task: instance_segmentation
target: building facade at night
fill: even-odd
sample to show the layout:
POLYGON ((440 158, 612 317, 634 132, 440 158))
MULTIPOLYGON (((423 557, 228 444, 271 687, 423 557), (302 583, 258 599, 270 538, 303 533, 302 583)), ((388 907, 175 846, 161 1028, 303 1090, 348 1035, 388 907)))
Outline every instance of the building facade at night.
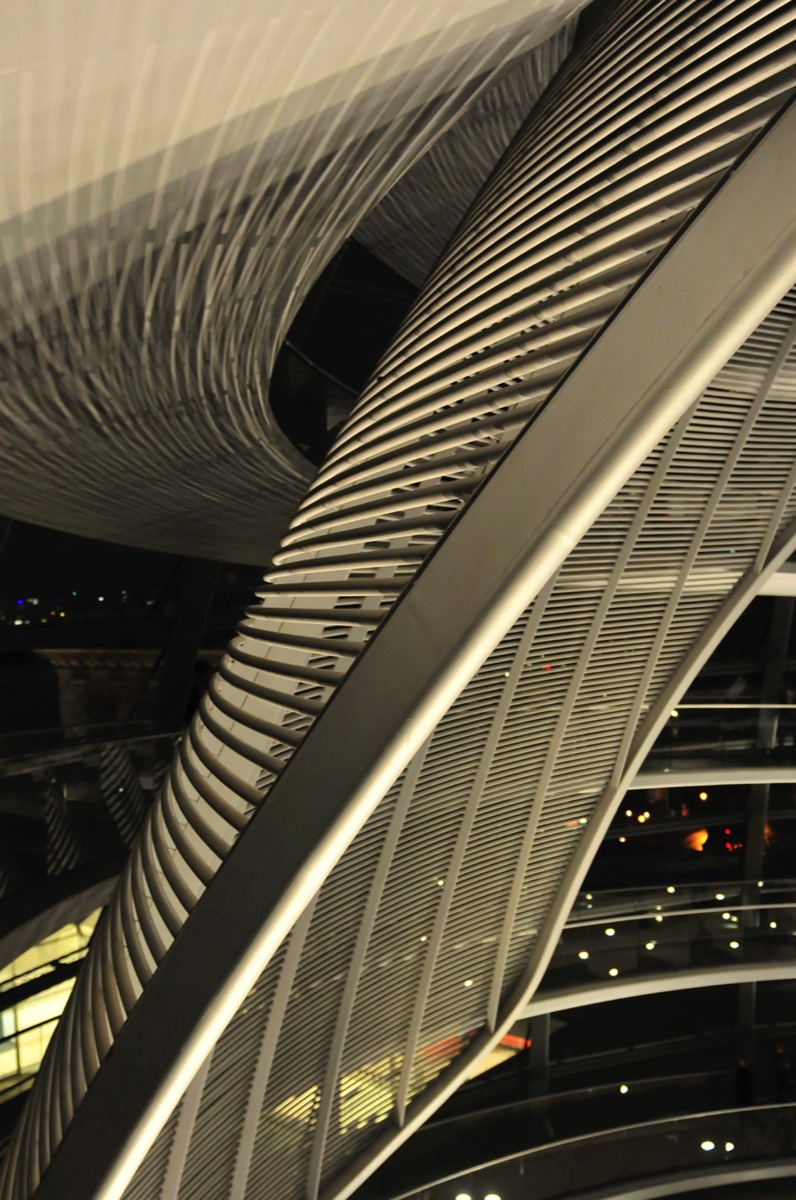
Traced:
MULTIPOLYGON (((582 1177, 562 1149, 523 1143, 548 1095, 555 1015, 696 989, 737 988, 732 1069, 739 1101, 756 1037, 755 988, 790 981, 793 892, 770 789, 793 784, 789 651, 796 543, 796 39, 794 0, 686 0, 438 4, 264 6, 208 4, 111 11, 87 2, 75 24, 54 25, 43 51, 31 16, 10 37, 7 189, 0 508, 8 518, 150 551, 269 567, 224 654, 203 653, 210 680, 185 734, 163 718, 163 695, 186 698, 215 568, 184 567, 169 656, 151 654, 166 681, 153 708, 158 753, 105 733, 72 757, 91 773, 129 855, 92 886, 103 913, 3 1159, 2 1198, 343 1200, 350 1195, 471 1196, 492 1170, 504 1200, 538 1171, 540 1198, 621 1183, 584 1151, 582 1177), (298 337, 350 238, 418 293, 354 400, 298 337), (285 346, 324 381, 310 401, 291 388, 275 410, 285 346), (669 882, 627 862, 645 837, 669 882), (722 651, 743 628, 760 633, 759 651, 741 649, 722 651), (714 796, 744 786, 741 820, 714 796), (524 1114, 490 1119, 498 1094, 524 1114)), ((662 1118, 650 1098, 624 1179, 695 1112, 711 1112, 708 1093, 662 1118)), ((732 1181, 741 1118, 719 1103, 695 1144, 702 1155, 724 1145, 722 1169, 732 1181)), ((76 867, 67 793, 49 784, 49 866, 76 867)), ((765 1167, 750 1142, 747 1179, 787 1174, 790 1108, 765 1167)), ((768 1098, 787 1109, 789 1059, 781 1049, 768 1098)), ((702 1167, 687 1156, 659 1167, 696 1188, 702 1167)), ((620 1106, 629 1083, 602 1082, 620 1106)), ((597 1137, 585 1116, 572 1137, 597 1137)), ((132 713, 149 675, 123 704, 132 713)))

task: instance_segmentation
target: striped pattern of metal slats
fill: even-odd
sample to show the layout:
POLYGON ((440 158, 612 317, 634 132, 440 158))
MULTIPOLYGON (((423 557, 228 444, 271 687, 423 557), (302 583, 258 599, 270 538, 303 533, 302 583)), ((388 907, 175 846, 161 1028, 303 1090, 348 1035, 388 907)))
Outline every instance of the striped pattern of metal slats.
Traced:
POLYGON ((576 24, 574 19, 535 51, 510 64, 482 94, 462 112, 449 130, 410 168, 356 228, 356 238, 401 274, 419 286, 425 281, 478 192, 516 132, 571 50, 576 24))
MULTIPOLYGON (((243 623, 139 840, 40 1079, 12 1154, 4 1194, 22 1199, 33 1189, 120 1024, 249 817, 368 637, 485 473, 690 212, 794 87, 794 4, 668 2, 620 3, 556 82, 513 145, 419 300, 301 507, 258 605, 243 623)), ((260 1196, 336 1195, 338 1173, 395 1122, 456 1055, 471 1033, 485 1027, 522 974, 583 829, 623 751, 628 732, 762 547, 771 546, 792 517, 793 430, 777 357, 792 315, 786 302, 744 351, 757 372, 733 365, 641 467, 539 598, 501 643, 374 814, 322 889, 306 925, 298 925, 219 1043, 209 1069, 178 1194, 199 1200, 220 1150, 237 1137, 234 1172, 214 1180, 218 1194, 260 1196), (664 544, 672 574, 645 594, 635 575, 664 544), (232 1085, 248 1095, 241 1125, 212 1115, 232 1085), (726 532, 741 514, 749 521, 749 543, 730 547, 726 532), (771 494, 748 493, 764 462, 771 494), (773 427, 782 457, 773 478, 768 438, 773 427)))
MULTIPOLYGON (((312 475, 312 468, 281 431, 268 402, 269 378, 281 343, 307 292, 361 218, 506 63, 544 41, 584 0, 505 0, 499 5, 477 0, 463 17, 459 5, 410 0, 382 0, 376 19, 355 0, 263 5, 251 0, 173 9, 114 8, 89 0, 78 25, 70 12, 55 10, 47 30, 48 52, 33 43, 25 67, 14 58, 0 74, 0 128, 12 218, 0 224, 0 424, 3 434, 0 511, 74 533, 200 557, 263 564, 274 549, 312 475)), ((30 33, 22 22, 0 44, 11 54, 30 33)))
POLYGON ((100 749, 100 790, 105 804, 112 817, 122 839, 127 846, 132 845, 142 823, 146 809, 146 803, 142 786, 128 749, 117 743, 106 743, 100 749))
POLYGON ((70 816, 62 782, 53 776, 48 783, 45 797, 46 865, 47 874, 53 876, 77 867, 84 859, 84 852, 79 835, 70 816))

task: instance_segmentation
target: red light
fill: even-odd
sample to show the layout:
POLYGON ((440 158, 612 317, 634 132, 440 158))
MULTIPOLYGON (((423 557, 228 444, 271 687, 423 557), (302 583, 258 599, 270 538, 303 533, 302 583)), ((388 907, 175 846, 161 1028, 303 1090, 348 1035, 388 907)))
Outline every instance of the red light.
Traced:
POLYGON ((532 1044, 531 1039, 511 1034, 507 1034, 501 1040, 500 1045, 517 1050, 525 1050, 530 1048, 532 1044))
POLYGON ((551 664, 543 664, 543 670, 547 671, 551 670, 551 664))
POLYGON ((437 1059, 450 1057, 460 1052, 466 1043, 465 1037, 459 1036, 450 1036, 423 1048, 422 1053, 424 1057, 432 1061, 437 1059))
POLYGON ((729 842, 725 842, 725 847, 728 851, 732 851, 733 848, 731 843, 729 842))
POLYGON ((731 832, 730 828, 725 828, 724 831, 725 835, 729 836, 731 833, 731 832))

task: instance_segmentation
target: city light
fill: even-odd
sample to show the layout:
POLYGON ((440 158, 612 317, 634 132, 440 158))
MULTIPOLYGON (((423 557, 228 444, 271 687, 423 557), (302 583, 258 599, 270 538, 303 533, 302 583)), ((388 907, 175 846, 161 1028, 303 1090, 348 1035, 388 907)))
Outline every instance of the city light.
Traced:
MULTIPOLYGON (((796 1029, 767 1020, 788 998, 737 980, 796 975, 796 883, 785 881, 796 787, 738 781, 787 777, 796 758, 796 703, 788 591, 796 439, 792 391, 796 308, 779 277, 796 216, 782 191, 795 109, 757 135, 796 82, 796 55, 786 51, 796 3, 599 3, 532 65, 533 81, 574 45, 573 59, 470 209, 470 185, 510 135, 515 98, 490 95, 493 79, 588 1, 474 5, 464 32, 455 6, 412 10, 354 0, 337 35, 332 12, 259 6, 225 30, 214 5, 185 6, 164 30, 165 5, 102 6, 102 19, 53 27, 11 10, 9 198, 13 225, 8 360, 11 445, 6 559, 17 556, 22 514, 58 543, 31 542, 3 603, 0 631, 47 616, 47 629, 5 636, 13 673, 4 690, 9 881, 0 851, 0 892, 13 917, 109 876, 145 816, 132 867, 96 943, 1 1174, 22 1194, 48 1170, 51 1196, 69 1196, 69 1162, 99 1176, 140 1174, 189 1182, 218 1168, 230 1191, 280 1192, 280 1173, 317 1194, 345 1167, 348 1192, 446 1096, 450 1104, 394 1191, 429 1200, 502 1200, 485 1179, 499 1173, 512 1200, 541 1193, 695 1190, 788 1170, 783 1144, 796 1140, 796 1029), (350 846, 269 977, 244 997, 268 938, 247 907, 274 877, 296 912, 350 846), (605 970, 592 907, 618 909, 630 979, 624 993, 585 994, 605 970), (689 1138, 714 1120, 748 1139, 738 1167, 699 1168, 689 1138), (656 805, 623 817, 658 826, 619 866, 610 850, 624 793, 656 805), (767 906, 752 903, 751 865, 770 871, 769 907, 785 913, 782 942, 758 948, 767 906), (191 1060, 199 1079, 150 1154, 176 1064, 191 1060), (607 1090, 624 1062, 650 1100, 616 1118, 607 1090), (735 925, 744 910, 746 947, 737 977, 721 956, 714 916, 735 925), (579 376, 530 437, 521 432, 584 344, 579 376), (261 799, 261 843, 239 867, 223 858, 261 799), (427 239, 450 247, 395 337, 389 328, 426 274, 427 239), (720 788, 707 834, 693 808, 693 775, 704 771, 720 788), (457 996, 452 977, 468 956, 484 972, 476 1002, 457 996), (670 916, 657 967, 638 962, 642 932, 670 916), (453 872, 449 896, 435 903, 423 880, 436 857, 453 872), (596 944, 589 978, 571 976, 571 961, 576 931, 596 944), (255 573, 302 494, 304 502, 259 590, 255 573), (346 425, 340 420, 359 390, 360 352, 381 364, 346 425), (414 919, 436 929, 428 961, 408 945, 414 919), (239 999, 243 1016, 202 1069, 209 1043, 239 999), (553 673, 545 650, 559 654, 561 684, 547 694, 532 669, 553 673), (436 161, 409 170, 426 143, 451 128, 436 161), (659 714, 674 691, 684 695, 683 731, 659 714), (321 268, 357 232, 354 262, 321 268), (208 1011, 200 1040, 181 999, 208 1011), (777 846, 763 854, 769 799, 777 846), (157 969, 136 1021, 122 1022, 157 969), (589 1005, 630 997, 631 1014, 589 1005), (360 218, 386 194, 384 211, 359 231, 360 218), (144 1091, 124 1096, 138 1060, 144 1091), (590 1123, 602 1094, 608 1131, 590 1123), (724 991, 667 994, 707 982, 724 991), (708 891, 723 872, 734 895, 708 891), (577 891, 592 876, 603 899, 577 891), (64 613, 74 581, 84 599, 64 613), (66 1124, 85 1093, 83 1121, 66 1124)), ((31 1075, 15 1008, 0 1031, 17 1091, 31 1075)), ((77 964, 58 946, 56 981, 77 964)), ((699 1152, 735 1151, 703 1134, 699 1152)))
POLYGON ((467 1193, 457 1193, 455 1200, 472 1200, 472 1197, 467 1193))
POLYGON ((683 843, 686 848, 698 852, 702 852, 709 837, 707 828, 689 832, 683 839, 683 843))

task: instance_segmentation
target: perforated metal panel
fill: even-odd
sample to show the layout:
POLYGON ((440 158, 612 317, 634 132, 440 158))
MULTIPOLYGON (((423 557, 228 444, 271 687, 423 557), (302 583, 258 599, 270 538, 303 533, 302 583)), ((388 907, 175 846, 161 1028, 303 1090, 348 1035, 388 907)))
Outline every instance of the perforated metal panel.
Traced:
MULTIPOLYGON (((214 1185, 231 1197, 335 1196, 347 1187, 340 1175, 396 1127, 467 1044, 495 1025, 532 956, 587 825, 644 726, 646 710, 662 695, 733 588, 777 543, 792 521, 796 433, 784 397, 790 387, 793 301, 786 299, 632 477, 469 684, 357 836, 213 1053, 181 1175, 180 1197, 203 1197, 203 1172, 224 1161, 214 1185)), ((31 1193, 122 1023, 251 816, 379 621, 487 472, 684 220, 794 86, 796 9, 789 3, 670 3, 622 3, 562 74, 516 140, 423 293, 301 506, 257 605, 244 620, 138 843, 44 1068, 11 1157, 3 1194, 21 1198, 31 1193)), ((128 1194, 144 1196, 142 1175, 128 1194)))

